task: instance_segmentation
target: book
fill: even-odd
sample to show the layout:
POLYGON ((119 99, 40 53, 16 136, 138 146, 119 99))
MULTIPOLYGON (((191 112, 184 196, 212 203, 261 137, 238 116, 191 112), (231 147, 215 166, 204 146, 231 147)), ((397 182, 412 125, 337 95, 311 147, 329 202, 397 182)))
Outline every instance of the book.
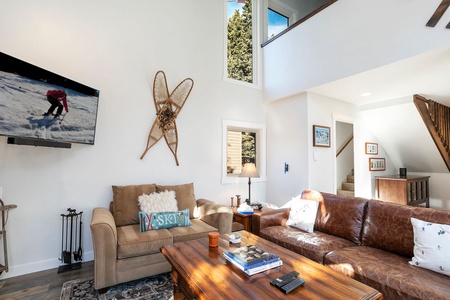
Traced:
POLYGON ((237 267, 248 275, 253 275, 273 268, 281 266, 283 264, 281 259, 278 258, 261 264, 257 264, 253 266, 245 268, 240 264, 228 256, 224 255, 225 259, 237 267))
POLYGON ((260 247, 255 245, 249 245, 245 246, 229 251, 223 253, 232 259, 245 268, 249 267, 251 265, 256 264, 274 259, 278 259, 280 258, 276 255, 267 251, 260 247))
POLYGON ((266 270, 272 268, 282 265, 281 259, 276 255, 267 251, 260 247, 255 245, 248 245, 232 250, 223 253, 224 257, 229 261, 245 272, 249 275, 255 274, 266 270))

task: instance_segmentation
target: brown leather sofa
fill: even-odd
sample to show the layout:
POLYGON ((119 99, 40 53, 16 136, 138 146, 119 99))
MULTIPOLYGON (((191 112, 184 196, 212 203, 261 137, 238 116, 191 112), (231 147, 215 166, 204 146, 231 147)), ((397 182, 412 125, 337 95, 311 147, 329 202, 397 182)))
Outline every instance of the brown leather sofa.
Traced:
POLYGON ((302 194, 302 198, 320 201, 314 227, 314 232, 310 233, 285 225, 289 215, 289 209, 270 210, 252 216, 253 232, 264 238, 342 273, 376 289, 383 294, 384 299, 450 299, 450 277, 436 272, 410 265, 409 262, 413 256, 414 236, 411 217, 430 222, 450 225, 450 211, 444 211, 421 207, 414 207, 380 201, 361 198, 340 197, 335 195, 306 190, 302 194))

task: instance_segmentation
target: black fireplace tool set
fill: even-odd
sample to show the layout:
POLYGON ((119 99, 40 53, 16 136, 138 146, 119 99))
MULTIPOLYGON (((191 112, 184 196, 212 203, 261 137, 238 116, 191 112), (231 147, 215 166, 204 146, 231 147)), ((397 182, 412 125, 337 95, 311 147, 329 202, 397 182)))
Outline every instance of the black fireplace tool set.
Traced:
POLYGON ((76 209, 68 208, 68 214, 61 214, 62 231, 61 246, 61 256, 59 260, 66 265, 58 267, 58 273, 72 270, 81 268, 82 254, 82 216, 83 212, 76 213, 76 209))

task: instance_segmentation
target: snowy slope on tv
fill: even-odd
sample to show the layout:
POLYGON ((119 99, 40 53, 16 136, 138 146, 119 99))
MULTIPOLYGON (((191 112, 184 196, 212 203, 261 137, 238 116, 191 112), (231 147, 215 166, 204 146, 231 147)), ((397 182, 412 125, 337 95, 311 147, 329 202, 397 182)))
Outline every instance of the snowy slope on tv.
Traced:
POLYGON ((54 141, 94 144, 98 99, 96 96, 89 96, 70 89, 66 89, 59 86, 46 83, 30 79, 22 76, 0 71, 0 135, 46 139, 54 141), (42 116, 48 111, 51 104, 47 101, 46 94, 48 90, 61 90, 65 90, 67 97, 67 102, 69 111, 65 117, 42 116))

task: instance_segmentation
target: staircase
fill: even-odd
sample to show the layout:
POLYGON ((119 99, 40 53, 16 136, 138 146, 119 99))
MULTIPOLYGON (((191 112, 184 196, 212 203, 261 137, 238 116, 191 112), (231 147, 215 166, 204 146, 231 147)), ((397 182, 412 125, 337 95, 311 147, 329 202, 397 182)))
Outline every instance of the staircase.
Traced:
POLYGON ((426 126, 446 165, 450 172, 450 107, 425 98, 419 95, 414 95, 414 102, 426 126))
POLYGON ((338 196, 349 197, 354 197, 354 170, 352 170, 351 175, 347 175, 346 181, 344 182, 342 182, 342 188, 337 190, 337 194, 338 196))

